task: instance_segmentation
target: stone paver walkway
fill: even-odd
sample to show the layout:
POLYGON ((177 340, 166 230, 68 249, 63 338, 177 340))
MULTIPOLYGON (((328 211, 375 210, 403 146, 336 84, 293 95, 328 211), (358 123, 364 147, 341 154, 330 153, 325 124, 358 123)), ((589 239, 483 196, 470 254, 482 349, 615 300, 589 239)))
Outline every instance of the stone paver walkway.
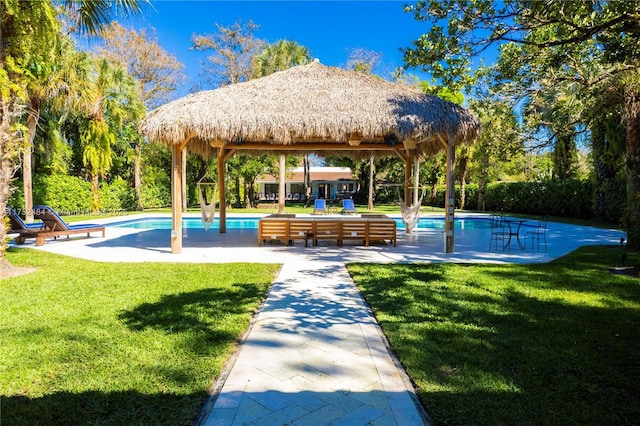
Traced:
POLYGON ((289 262, 284 265, 263 306, 256 318, 227 376, 218 383, 219 393, 212 398, 202 417, 204 425, 349 425, 428 425, 428 418, 418 403, 409 381, 388 351, 384 338, 343 263, 317 262, 289 262))

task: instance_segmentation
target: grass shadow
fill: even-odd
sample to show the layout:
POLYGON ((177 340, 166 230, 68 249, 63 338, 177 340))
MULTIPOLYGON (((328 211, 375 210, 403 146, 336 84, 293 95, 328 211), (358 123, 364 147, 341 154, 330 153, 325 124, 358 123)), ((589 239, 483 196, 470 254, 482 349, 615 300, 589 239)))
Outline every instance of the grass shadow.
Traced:
POLYGON ((610 261, 607 256, 599 253, 607 248, 591 248, 548 265, 400 265, 381 269, 376 265, 353 264, 349 268, 399 357, 410 375, 427 410, 437 424, 640 424, 640 362, 637 355, 640 349, 637 332, 640 327, 640 284, 629 277, 614 277, 602 266, 610 261))
POLYGON ((200 407, 207 397, 206 391, 196 394, 144 394, 134 391, 109 392, 89 391, 75 393, 69 392, 55 392, 39 397, 11 396, 0 399, 3 425, 22 426, 44 425, 51 426, 86 425, 111 425, 115 426, 136 424, 141 425, 191 425, 198 414, 200 407))

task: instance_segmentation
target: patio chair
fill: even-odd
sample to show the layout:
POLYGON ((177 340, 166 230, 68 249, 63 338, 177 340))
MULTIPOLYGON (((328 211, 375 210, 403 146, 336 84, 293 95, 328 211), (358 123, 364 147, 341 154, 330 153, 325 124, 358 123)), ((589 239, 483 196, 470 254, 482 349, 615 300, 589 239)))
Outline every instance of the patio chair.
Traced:
POLYGON ((34 230, 38 230, 42 227, 42 223, 32 223, 28 224, 24 222, 17 212, 12 208, 7 206, 5 210, 5 215, 9 218, 10 228, 9 232, 14 233, 18 233, 24 231, 34 230))
POLYGON ((314 203, 314 209, 312 214, 326 214, 327 212, 326 199, 316 199, 314 203))
POLYGON ((342 202, 343 202, 343 206, 342 213, 345 214, 357 214, 357 210, 354 205, 353 199, 343 199, 342 202))
POLYGON ((490 215, 490 232, 491 234, 490 238, 489 251, 491 251, 493 245, 496 251, 498 248, 498 241, 501 241, 502 249, 503 251, 505 246, 505 242, 509 237, 509 231, 505 228, 505 224, 502 216, 498 215, 490 215))
POLYGON ((104 225, 92 224, 84 224, 68 225, 50 206, 34 206, 34 217, 42 221, 42 226, 37 229, 29 229, 21 231, 19 236, 15 240, 17 244, 23 244, 27 238, 35 238, 37 247, 45 244, 45 238, 56 238, 60 236, 69 236, 73 234, 82 234, 86 233, 88 238, 92 232, 101 232, 104 239, 105 235, 105 229, 104 225))
POLYGON ((548 216, 544 215, 539 218, 537 223, 534 229, 530 230, 525 233, 525 249, 527 244, 527 239, 530 239, 532 248, 535 246, 537 247, 537 251, 540 251, 540 241, 542 241, 544 245, 544 250, 547 251, 546 234, 547 230, 548 216))

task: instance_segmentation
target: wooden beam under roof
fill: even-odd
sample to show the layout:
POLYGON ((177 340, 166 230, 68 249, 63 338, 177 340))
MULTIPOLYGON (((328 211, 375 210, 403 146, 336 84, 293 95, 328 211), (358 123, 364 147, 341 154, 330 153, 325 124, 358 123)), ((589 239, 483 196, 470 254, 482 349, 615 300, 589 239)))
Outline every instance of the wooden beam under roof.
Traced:
POLYGON ((339 151, 392 151, 397 150, 397 147, 392 146, 382 143, 361 143, 358 145, 352 145, 340 143, 298 143, 283 145, 284 144, 252 143, 233 144, 231 143, 224 146, 239 150, 255 150, 278 151, 330 151, 334 150, 339 151))

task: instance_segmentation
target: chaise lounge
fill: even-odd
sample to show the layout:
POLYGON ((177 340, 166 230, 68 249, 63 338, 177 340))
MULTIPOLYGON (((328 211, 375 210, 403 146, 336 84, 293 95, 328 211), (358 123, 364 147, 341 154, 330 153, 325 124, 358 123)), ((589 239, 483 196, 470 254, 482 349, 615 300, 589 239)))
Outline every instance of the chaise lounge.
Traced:
POLYGON ((354 203, 353 199, 343 199, 343 204, 342 213, 345 214, 357 214, 357 210, 354 204, 354 203))
POLYGON ((38 228, 29 228, 21 230, 15 240, 17 244, 23 244, 27 238, 35 238, 36 246, 41 246, 45 244, 45 238, 56 238, 60 236, 69 236, 73 234, 86 234, 88 238, 92 232, 101 232, 104 239, 105 235, 105 229, 104 225, 92 224, 84 224, 68 225, 50 206, 34 206, 34 217, 41 220, 43 224, 38 228))
POLYGON ((10 230, 9 232, 14 233, 18 233, 26 231, 36 231, 41 229, 43 223, 34 223, 26 224, 16 211, 12 208, 7 206, 5 210, 5 215, 9 218, 10 230))
POLYGON ((312 213, 313 214, 325 214, 327 213, 326 200, 324 199, 316 199, 314 202, 314 209, 312 213))

